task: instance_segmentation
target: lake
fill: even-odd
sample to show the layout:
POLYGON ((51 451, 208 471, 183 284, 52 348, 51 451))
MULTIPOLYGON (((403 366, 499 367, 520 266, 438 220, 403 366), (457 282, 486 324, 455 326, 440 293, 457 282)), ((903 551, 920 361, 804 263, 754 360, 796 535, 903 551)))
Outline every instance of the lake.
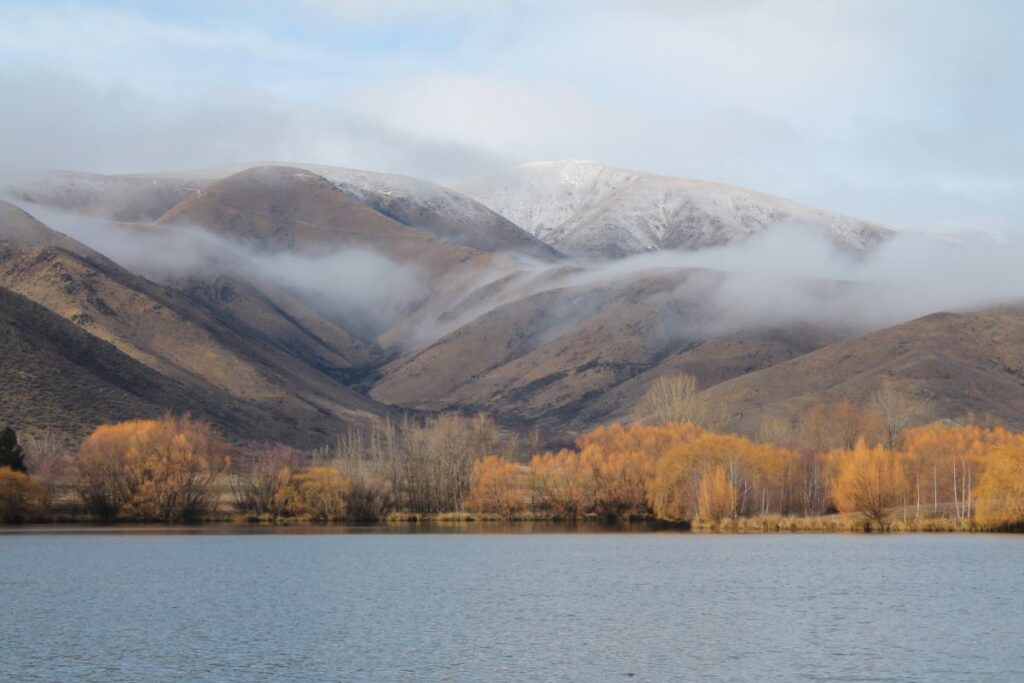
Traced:
POLYGON ((153 533, 149 530, 119 530, 113 533, 0 533, 0 680, 7 681, 776 681, 1024 681, 1024 537, 985 535, 702 535, 682 533, 381 533, 375 528, 340 534, 331 529, 246 533, 214 528, 195 533, 153 533))

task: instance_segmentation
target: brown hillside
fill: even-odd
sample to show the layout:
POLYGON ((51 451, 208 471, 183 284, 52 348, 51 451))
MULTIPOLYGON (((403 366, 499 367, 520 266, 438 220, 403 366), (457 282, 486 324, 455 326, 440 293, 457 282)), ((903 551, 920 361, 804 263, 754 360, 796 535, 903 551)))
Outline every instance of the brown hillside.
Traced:
MULTIPOLYGON (((295 443, 323 442, 347 423, 367 423, 385 410, 382 406, 344 385, 345 374, 362 365, 372 351, 282 298, 277 302, 241 283, 219 283, 220 288, 213 296, 196 285, 190 296, 153 283, 127 271, 85 247, 55 233, 43 231, 39 240, 0 240, 0 285, 20 294, 58 314, 166 378, 257 406, 255 411, 275 425, 278 438, 295 443)), ((16 233, 0 225, 0 238, 16 233)))
POLYGON ((114 346, 91 335, 73 323, 13 292, 0 288, 0 376, 0 422, 30 434, 53 433, 71 446, 99 424, 143 417, 156 417, 166 411, 185 412, 211 420, 228 438, 239 441, 278 439, 294 426, 257 405, 241 401, 220 391, 194 383, 184 383, 165 377, 118 351, 114 346))
POLYGON ((302 253, 322 253, 324 249, 369 248, 402 264, 414 264, 434 279, 468 263, 486 263, 490 258, 484 253, 410 228, 376 211, 342 192, 324 178, 309 171, 287 167, 260 167, 238 173, 212 184, 200 193, 190 196, 165 214, 158 223, 165 225, 189 224, 244 241, 270 252, 291 251, 302 253))
POLYGON ((430 182, 405 176, 320 165, 245 163, 183 172, 122 175, 106 175, 65 171, 42 172, 26 176, 0 178, 0 191, 23 201, 122 222, 153 222, 190 196, 205 192, 210 185, 238 173, 262 168, 286 166, 294 170, 315 173, 350 198, 403 225, 450 242, 487 252, 510 252, 549 262, 561 257, 554 249, 509 220, 466 196, 430 182))
POLYGON ((717 287, 722 275, 706 271, 678 270, 655 272, 597 283, 578 279, 579 273, 558 270, 548 273, 550 289, 514 276, 485 285, 450 307, 455 317, 489 299, 499 302, 494 307, 473 317, 422 350, 409 352, 388 365, 370 394, 383 402, 430 410, 454 409, 486 411, 512 423, 536 423, 555 431, 578 430, 626 413, 654 378, 671 371, 694 371, 705 386, 788 359, 836 340, 839 335, 804 324, 789 330, 759 328, 746 332, 714 333, 708 293, 717 287), (515 289, 521 296, 510 296, 509 289, 515 289))
POLYGON ((728 406, 733 414, 733 426, 749 433, 756 430, 763 415, 795 415, 816 403, 845 400, 864 405, 886 377, 907 393, 928 401, 928 412, 920 420, 961 417, 969 412, 998 419, 1016 429, 1024 428, 1024 308, 1014 307, 967 313, 937 313, 854 339, 845 340, 772 367, 727 381, 709 390, 709 397, 728 406))

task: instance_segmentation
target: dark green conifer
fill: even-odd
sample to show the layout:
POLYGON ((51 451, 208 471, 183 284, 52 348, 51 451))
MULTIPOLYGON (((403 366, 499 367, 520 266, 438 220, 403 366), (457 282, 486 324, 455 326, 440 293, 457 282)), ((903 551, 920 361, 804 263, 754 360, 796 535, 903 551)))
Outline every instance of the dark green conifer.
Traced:
POLYGON ((24 452, 18 442, 16 433, 12 427, 7 427, 2 431, 0 431, 0 468, 7 467, 20 472, 28 472, 24 462, 24 452))

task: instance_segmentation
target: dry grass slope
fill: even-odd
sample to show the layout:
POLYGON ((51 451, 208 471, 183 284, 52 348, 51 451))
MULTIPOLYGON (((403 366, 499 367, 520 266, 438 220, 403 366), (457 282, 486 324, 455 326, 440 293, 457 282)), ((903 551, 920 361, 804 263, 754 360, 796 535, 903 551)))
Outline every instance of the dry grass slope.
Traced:
POLYGON ((814 405, 845 401, 864 406, 886 377, 903 392, 928 402, 928 411, 919 418, 920 423, 932 418, 959 417, 968 413, 995 418, 1013 429, 1024 429, 1024 307, 1008 307, 969 313, 936 313, 857 338, 841 341, 788 361, 722 383, 708 391, 710 398, 728 405, 733 415, 732 427, 755 434, 763 415, 796 416, 814 405))

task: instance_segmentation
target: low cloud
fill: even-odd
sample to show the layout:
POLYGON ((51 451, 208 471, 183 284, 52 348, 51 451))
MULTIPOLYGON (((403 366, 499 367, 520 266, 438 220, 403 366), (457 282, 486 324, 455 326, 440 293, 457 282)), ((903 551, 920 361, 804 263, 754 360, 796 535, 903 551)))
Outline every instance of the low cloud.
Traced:
POLYGON ((104 220, 35 205, 20 205, 43 223, 77 240, 131 271, 155 281, 172 281, 181 277, 223 275, 239 277, 258 284, 266 283, 285 291, 328 318, 340 323, 350 332, 371 339, 395 323, 426 295, 425 276, 416 265, 400 264, 371 249, 346 247, 315 254, 264 251, 239 241, 227 239, 197 226, 124 226, 104 220))
POLYGON ((36 205, 25 206, 38 219, 100 252, 134 272, 159 281, 194 275, 226 274, 279 287, 356 334, 371 339, 399 324, 388 340, 408 349, 420 348, 499 307, 546 292, 555 313, 548 311, 538 333, 541 339, 572 332, 573 322, 596 312, 618 292, 640 282, 660 282, 648 295, 647 305, 662 306, 661 323, 682 337, 694 339, 760 326, 783 327, 806 322, 849 333, 864 333, 938 311, 964 311, 1024 301, 1024 238, 971 235, 942 239, 926 234, 898 233, 867 253, 839 247, 813 229, 795 225, 777 226, 743 242, 691 252, 663 251, 606 262, 565 262, 550 264, 500 258, 491 270, 452 273, 446 283, 431 282, 417 266, 397 263, 384 254, 366 248, 346 248, 314 255, 291 252, 269 253, 194 226, 126 226, 36 205))
POLYGON ((696 339, 762 326, 783 328, 805 322, 849 334, 865 333, 939 311, 964 311, 1024 302, 1024 239, 972 235, 942 240, 926 234, 899 233, 867 253, 837 246, 813 228, 784 224, 740 243, 691 252, 663 251, 602 263, 533 264, 504 280, 491 273, 450 300, 453 310, 422 317, 412 341, 420 346, 498 307, 546 292, 555 294, 551 305, 572 302, 561 317, 555 315, 551 326, 560 326, 586 308, 587 295, 602 290, 621 290, 645 281, 653 283, 648 299, 637 299, 659 313, 661 325, 681 338, 696 339))
POLYGON ((641 255, 590 268, 576 279, 581 282, 636 278, 666 270, 699 268, 718 273, 708 306, 722 328, 736 328, 756 324, 782 324, 804 321, 861 331, 876 329, 935 312, 968 310, 1024 301, 1024 237, 993 238, 975 234, 943 239, 920 233, 898 233, 870 251, 860 252, 840 247, 815 230, 799 225, 782 225, 742 242, 691 252, 666 251, 641 255))

